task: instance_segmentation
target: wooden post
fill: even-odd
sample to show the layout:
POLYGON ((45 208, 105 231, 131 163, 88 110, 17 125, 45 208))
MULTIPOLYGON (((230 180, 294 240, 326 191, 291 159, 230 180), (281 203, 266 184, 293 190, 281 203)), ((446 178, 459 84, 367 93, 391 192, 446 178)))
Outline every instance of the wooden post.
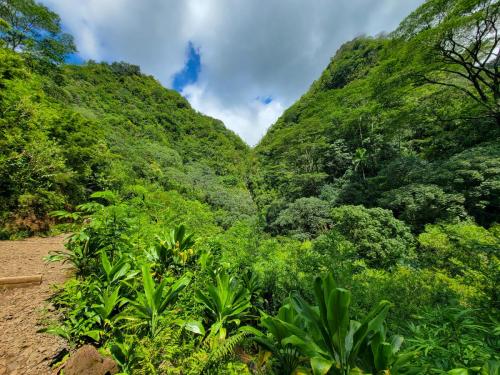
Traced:
POLYGON ((42 275, 32 275, 30 276, 26 276, 4 277, 0 277, 0 288, 12 288, 28 286, 33 285, 40 285, 42 282, 42 275))

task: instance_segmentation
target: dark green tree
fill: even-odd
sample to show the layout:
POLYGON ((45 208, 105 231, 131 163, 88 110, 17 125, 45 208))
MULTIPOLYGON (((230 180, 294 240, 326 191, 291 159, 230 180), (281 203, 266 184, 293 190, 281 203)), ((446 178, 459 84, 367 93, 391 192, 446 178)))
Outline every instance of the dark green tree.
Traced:
POLYGON ((43 58, 53 62, 63 62, 66 55, 76 51, 72 36, 66 33, 62 32, 60 17, 43 5, 35 2, 34 0, 0 0, 0 38, 6 46, 14 51, 19 51, 26 52, 36 57, 43 58))
POLYGON ((315 197, 299 198, 289 205, 285 210, 281 211, 277 219, 271 224, 278 232, 291 234, 300 239, 309 238, 312 236, 316 236, 328 229, 331 223, 330 212, 330 207, 329 203, 315 197))
POLYGON ((428 0, 402 22, 395 34, 412 41, 409 50, 418 58, 414 61, 419 62, 418 73, 425 82, 454 88, 464 93, 485 109, 489 117, 493 117, 497 125, 500 125, 500 88, 499 55, 500 37, 499 31, 500 23, 500 3, 496 0, 428 0))
POLYGON ((500 177, 499 173, 500 167, 500 148, 497 143, 486 144, 468 149, 451 157, 443 163, 438 162, 431 166, 431 171, 426 173, 427 178, 437 184, 452 192, 462 194, 465 198, 464 204, 468 214, 473 216, 478 223, 487 226, 500 221, 500 177))
POLYGON ((460 194, 447 194, 439 187, 435 185, 417 184, 412 184, 385 192, 378 201, 379 206, 391 209, 396 217, 410 225, 415 230, 423 230, 425 224, 435 222, 441 220, 456 220, 467 216, 463 205, 464 201, 464 197, 460 194))
POLYGON ((341 235, 355 246, 358 257, 364 260, 370 266, 376 268, 388 268, 397 264, 407 262, 414 257, 413 246, 414 239, 407 226, 402 222, 394 218, 391 211, 380 208, 366 208, 362 206, 342 206, 332 210, 332 221, 333 230, 341 235))

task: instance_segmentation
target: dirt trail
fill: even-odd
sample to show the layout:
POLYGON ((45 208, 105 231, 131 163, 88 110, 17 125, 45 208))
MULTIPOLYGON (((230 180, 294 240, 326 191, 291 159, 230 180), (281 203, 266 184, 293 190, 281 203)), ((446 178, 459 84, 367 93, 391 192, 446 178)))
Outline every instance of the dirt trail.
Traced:
POLYGON ((63 249, 65 236, 58 236, 49 238, 32 238, 20 241, 0 241, 0 277, 43 274, 43 284, 30 287, 0 290, 0 375, 43 375, 52 373, 49 366, 52 358, 64 348, 64 341, 51 335, 36 333, 42 326, 39 321, 55 315, 46 301, 51 294, 51 285, 63 282, 68 276, 68 269, 59 263, 46 263, 42 260, 50 251, 63 249))

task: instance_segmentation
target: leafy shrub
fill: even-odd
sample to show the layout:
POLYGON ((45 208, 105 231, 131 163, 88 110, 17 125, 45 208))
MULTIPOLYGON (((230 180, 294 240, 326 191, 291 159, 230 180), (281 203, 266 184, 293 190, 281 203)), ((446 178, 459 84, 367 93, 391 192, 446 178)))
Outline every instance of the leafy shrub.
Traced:
POLYGON ((135 300, 131 302, 131 309, 127 313, 125 317, 130 322, 133 327, 140 329, 144 327, 145 331, 152 337, 156 336, 161 330, 160 320, 163 314, 167 313, 167 308, 174 302, 178 295, 190 282, 190 277, 185 275, 177 280, 168 288, 166 284, 167 280, 163 280, 158 284, 155 283, 150 272, 150 268, 146 265, 142 265, 142 286, 143 292, 138 292, 135 300))
POLYGON ((353 307, 358 314, 366 313, 370 307, 377 301, 383 299, 398 301, 393 308, 388 321, 391 328, 399 330, 403 329, 405 322, 411 321, 421 310, 423 306, 434 306, 438 305, 445 306, 459 304, 465 306, 470 306, 485 298, 483 294, 477 287, 469 286, 461 280, 452 278, 443 271, 426 269, 417 269, 405 266, 400 266, 389 271, 368 268, 364 269, 357 269, 351 280, 347 283, 352 291, 355 303, 353 307))
POLYGON ((488 303, 499 308, 499 298, 497 288, 500 278, 498 271, 499 266, 498 251, 500 244, 499 230, 496 226, 489 230, 469 222, 453 224, 427 225, 424 233, 420 234, 418 238, 420 247, 419 256, 423 263, 428 266, 444 270, 451 276, 460 280, 464 284, 483 291, 487 297, 488 303))
POLYGON ((365 208, 362 206, 341 206, 332 210, 333 231, 337 232, 347 240, 353 243, 356 249, 358 258, 365 260, 369 266, 379 268, 385 268, 392 267, 396 265, 410 262, 414 257, 414 240, 407 226, 402 222, 394 218, 390 211, 379 208, 365 208))
POLYGON ((254 256, 252 268, 258 276, 262 284, 262 291, 264 298, 264 306, 268 312, 276 312, 292 291, 299 291, 305 294, 310 294, 309 288, 307 288, 308 282, 312 280, 315 274, 310 272, 311 270, 303 266, 307 261, 308 248, 310 243, 303 244, 296 240, 284 238, 278 239, 268 239, 263 241, 259 244, 258 251, 254 256))
POLYGON ((314 197, 302 198, 298 199, 289 205, 285 210, 281 211, 276 220, 272 223, 272 227, 277 229, 277 233, 288 234, 299 239, 305 239, 316 236, 327 230, 331 224, 330 212, 330 208, 328 203, 319 199, 314 197))
POLYGON ((500 361, 498 350, 500 346, 500 338, 498 322, 476 310, 457 307, 451 307, 429 306, 419 313, 414 321, 410 322, 407 329, 410 336, 408 340, 408 348, 423 354, 417 359, 420 365, 434 373, 449 370, 455 367, 462 367, 473 371, 482 367, 484 363, 490 360, 500 361))
POLYGON ((244 319, 248 313, 251 306, 250 300, 251 296, 249 290, 240 285, 236 279, 226 274, 216 274, 216 285, 209 285, 206 292, 199 290, 196 294, 196 300, 204 306, 212 317, 212 323, 210 329, 210 335, 214 336, 218 335, 221 340, 226 338, 228 327, 232 325, 239 326, 242 319, 244 319))
MULTIPOLYGON (((366 371, 371 373, 386 372, 397 374, 406 374, 406 362, 411 359, 411 355, 400 356, 398 352, 403 341, 402 337, 394 337, 391 343, 387 342, 383 326, 383 322, 390 306, 390 302, 382 301, 360 322, 350 320, 349 311, 351 296, 349 291, 338 287, 331 274, 322 279, 317 277, 313 286, 316 306, 309 305, 300 295, 294 295, 290 302, 291 306, 284 306, 277 318, 263 318, 264 325, 269 328, 274 340, 279 340, 277 346, 266 344, 270 348, 277 348, 283 352, 283 345, 289 345, 296 348, 310 360, 310 365, 314 374, 348 374, 357 371, 362 373, 366 371), (290 311, 290 307, 295 310, 295 314, 290 311)), ((269 343, 268 339, 261 338, 260 342, 269 343)))
POLYGON ((193 261, 194 252, 192 247, 195 243, 193 238, 193 234, 186 234, 186 227, 182 224, 171 230, 165 237, 157 237, 157 242, 150 250, 147 255, 148 260, 152 265, 158 278, 161 279, 165 277, 172 271, 175 275, 183 274, 182 273, 189 261, 193 261))
POLYGON ((396 189, 385 192, 378 201, 379 206, 392 210, 395 216, 409 225, 416 231, 421 231, 426 224, 433 223, 437 221, 455 221, 465 217, 467 215, 463 206, 464 198, 459 194, 446 194, 440 187, 433 185, 412 184, 396 189))
POLYGON ((499 221, 500 203, 498 199, 500 195, 500 149, 497 144, 485 144, 469 149, 455 155, 440 165, 434 166, 430 174, 431 179, 448 190, 462 194, 465 198, 465 206, 469 214, 473 216, 477 222, 486 226, 499 221))

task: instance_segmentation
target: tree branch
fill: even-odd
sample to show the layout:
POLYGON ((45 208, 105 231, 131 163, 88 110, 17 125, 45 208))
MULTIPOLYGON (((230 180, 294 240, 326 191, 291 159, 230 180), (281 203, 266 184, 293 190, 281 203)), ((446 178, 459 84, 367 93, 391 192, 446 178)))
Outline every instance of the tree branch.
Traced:
POLYGON ((476 96, 470 91, 465 88, 455 84, 451 83, 438 81, 431 79, 425 75, 421 77, 428 83, 439 85, 443 86, 450 87, 457 89, 461 91, 470 97, 478 103, 487 108, 491 111, 493 110, 489 105, 487 101, 486 102, 476 96))

